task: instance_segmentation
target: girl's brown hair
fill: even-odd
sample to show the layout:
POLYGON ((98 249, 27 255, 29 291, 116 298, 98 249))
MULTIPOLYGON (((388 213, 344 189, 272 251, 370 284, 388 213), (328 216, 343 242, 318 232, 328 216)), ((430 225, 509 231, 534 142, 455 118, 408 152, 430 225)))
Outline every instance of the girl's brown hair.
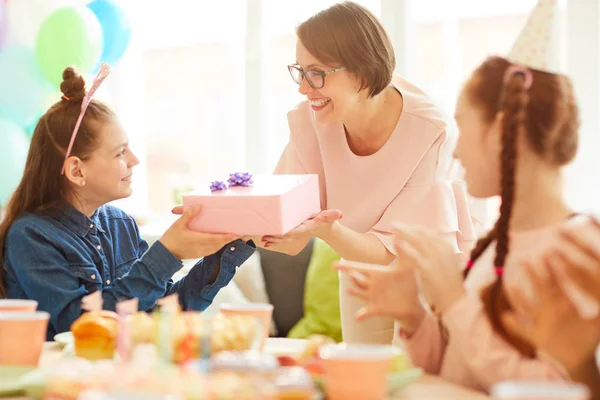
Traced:
MULTIPOLYGON (((517 144, 519 137, 524 136, 526 142, 535 153, 547 162, 559 166, 567 164, 575 157, 578 142, 579 115, 570 80, 564 76, 530 69, 533 77, 533 84, 528 90, 525 85, 525 76, 517 71, 505 79, 506 72, 511 63, 501 57, 490 57, 474 73, 466 89, 467 96, 482 113, 485 122, 493 124, 498 112, 502 112, 502 148, 500 156, 501 166, 501 204, 499 217, 493 229, 484 237, 478 241, 471 254, 472 265, 495 240, 495 252, 494 265, 498 268, 503 268, 510 249, 509 232, 511 215, 515 193, 515 173, 518 155, 517 144)), ((501 315, 511 307, 502 287, 502 274, 499 274, 498 279, 481 294, 487 315, 494 329, 507 341, 529 357, 535 357, 535 349, 528 343, 507 331, 501 323, 501 315)), ((470 270, 465 270, 465 278, 470 270)))
POLYGON ((349 1, 336 4, 316 14, 298 26, 296 32, 298 37, 309 53, 324 63, 332 65, 345 67, 347 71, 357 76, 361 83, 360 90, 368 89, 370 98, 377 95, 387 87, 391 82, 396 63, 394 52, 391 42, 383 26, 373 13, 361 5, 349 1))
MULTIPOLYGON (((27 212, 46 212, 72 197, 73 193, 72 186, 61 172, 67 147, 80 112, 82 101, 86 93, 84 79, 75 68, 69 67, 63 71, 63 81, 60 86, 63 98, 51 107, 38 121, 31 141, 24 171, 21 181, 7 204, 5 216, 0 224, 0 298, 6 298, 6 291, 4 279, 4 259, 7 233, 14 221, 27 212)), ((85 161, 98 146, 97 133, 93 123, 112 119, 115 115, 107 106, 97 101, 92 100, 87 109, 72 149, 71 155, 85 161)))

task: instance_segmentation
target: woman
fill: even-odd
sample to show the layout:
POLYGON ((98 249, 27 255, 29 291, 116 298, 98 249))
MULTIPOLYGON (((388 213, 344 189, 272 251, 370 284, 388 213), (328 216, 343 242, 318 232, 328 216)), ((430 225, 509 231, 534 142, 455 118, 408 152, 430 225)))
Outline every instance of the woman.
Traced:
MULTIPOLYGON (((393 76, 395 65, 394 51, 385 30, 375 16, 361 5, 346 1, 320 12, 297 27, 296 63, 288 68, 300 92, 308 98, 289 113, 290 139, 275 170, 279 174, 319 174, 322 212, 283 237, 265 236, 261 244, 271 250, 292 254, 298 253, 313 236, 326 241, 343 259, 387 265, 393 261, 395 252, 392 242, 392 220, 423 226, 442 232, 458 254, 467 252, 475 238, 463 186, 451 180, 452 151, 456 139, 441 112, 421 90, 401 77, 393 76)), ((368 323, 356 324, 352 316, 362 304, 346 295, 347 278, 342 274, 340 284, 343 335, 346 342, 391 342, 394 326, 390 319, 373 320, 368 323)))

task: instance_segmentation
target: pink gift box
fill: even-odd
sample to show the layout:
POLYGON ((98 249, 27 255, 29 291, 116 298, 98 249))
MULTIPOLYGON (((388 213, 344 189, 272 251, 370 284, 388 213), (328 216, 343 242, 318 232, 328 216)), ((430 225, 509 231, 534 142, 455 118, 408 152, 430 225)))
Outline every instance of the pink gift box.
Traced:
POLYGON ((318 175, 254 175, 253 180, 254 184, 248 187, 236 186, 224 190, 211 192, 210 187, 210 182, 203 184, 201 188, 183 196, 183 206, 187 207, 200 204, 202 208, 201 213, 190 222, 189 228, 196 231, 215 233, 233 233, 246 236, 261 235, 282 235, 288 232, 309 218, 321 212, 319 190, 318 175))

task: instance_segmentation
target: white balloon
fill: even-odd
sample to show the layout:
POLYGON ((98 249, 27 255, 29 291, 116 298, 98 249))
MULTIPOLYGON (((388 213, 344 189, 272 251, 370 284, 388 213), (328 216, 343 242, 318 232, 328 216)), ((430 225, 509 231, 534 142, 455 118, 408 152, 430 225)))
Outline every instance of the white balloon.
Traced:
POLYGON ((80 0, 9 0, 6 6, 6 14, 8 25, 8 35, 10 43, 16 43, 25 46, 34 47, 38 32, 43 22, 51 13, 60 8, 71 6, 84 6, 88 1, 80 0))

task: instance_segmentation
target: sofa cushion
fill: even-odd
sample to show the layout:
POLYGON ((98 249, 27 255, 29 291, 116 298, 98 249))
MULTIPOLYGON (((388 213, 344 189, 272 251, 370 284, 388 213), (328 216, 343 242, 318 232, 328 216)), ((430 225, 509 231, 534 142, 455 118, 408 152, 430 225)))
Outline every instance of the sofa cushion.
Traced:
POLYGON ((312 239, 307 246, 297 256, 290 256, 285 254, 274 252, 259 248, 261 262, 265 284, 269 300, 274 306, 273 317, 279 336, 286 336, 291 328, 303 317, 303 307, 304 291, 307 268, 312 254, 312 239))
POLYGON ((287 336, 291 338, 306 338, 316 334, 328 336, 338 342, 342 342, 342 332, 340 310, 339 283, 338 271, 333 269, 333 264, 340 260, 340 256, 326 243, 319 239, 315 239, 313 250, 306 277, 304 304, 304 316, 292 329, 287 336))

